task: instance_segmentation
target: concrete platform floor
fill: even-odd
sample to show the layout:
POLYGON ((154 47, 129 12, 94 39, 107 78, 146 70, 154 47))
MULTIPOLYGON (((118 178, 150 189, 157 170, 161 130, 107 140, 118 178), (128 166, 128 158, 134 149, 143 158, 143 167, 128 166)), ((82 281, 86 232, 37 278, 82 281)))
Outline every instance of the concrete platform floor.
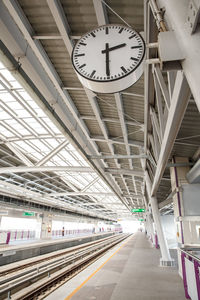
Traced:
POLYGON ((44 299, 51 300, 57 299, 62 300, 121 300, 181 300, 185 299, 184 290, 181 278, 179 277, 177 269, 173 267, 159 267, 160 251, 152 247, 151 243, 146 237, 144 233, 138 232, 122 243, 111 250, 104 256, 54 292, 49 296, 44 299))

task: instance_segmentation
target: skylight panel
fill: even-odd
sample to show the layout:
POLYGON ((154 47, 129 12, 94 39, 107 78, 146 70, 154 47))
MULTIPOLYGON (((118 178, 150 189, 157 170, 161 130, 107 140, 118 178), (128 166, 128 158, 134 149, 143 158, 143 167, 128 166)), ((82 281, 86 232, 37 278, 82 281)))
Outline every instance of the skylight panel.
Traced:
POLYGON ((69 159, 69 161, 73 160, 73 158, 70 153, 70 152, 67 151, 63 149, 63 151, 62 149, 59 153, 68 161, 69 159))
MULTIPOLYGON (((1 120, 0 131, 1 135, 6 139, 11 137, 16 142, 12 142, 15 146, 31 160, 37 162, 44 158, 60 145, 66 138, 60 130, 60 129, 56 127, 49 117, 14 78, 6 68, 0 62, 0 72, 5 78, 1 77, 2 83, 0 86, 0 99, 2 99, 2 103, 0 107, 0 122, 1 120), (24 140, 20 140, 21 135, 24 140)), ((69 143, 65 147, 50 158, 45 164, 47 166, 89 166, 88 162, 82 157, 74 146, 69 143)), ((72 188, 74 191, 81 190, 88 186, 97 176, 94 172, 90 173, 76 172, 63 170, 62 172, 59 171, 51 173, 59 177, 57 181, 61 181, 72 188)), ((94 195, 94 199, 98 199, 100 203, 95 205, 101 205, 101 202, 119 202, 119 208, 120 206, 120 202, 117 197, 101 195, 100 193, 112 192, 110 188, 100 179, 90 186, 86 191, 90 192, 99 193, 99 195, 94 195)), ((77 196, 72 203, 77 203, 86 197, 77 196)), ((37 191, 39 197, 42 193, 38 181, 38 187, 33 188, 37 191)), ((65 202, 71 202, 70 197, 65 196, 65 202)), ((53 203, 57 203, 57 200, 53 199, 49 200, 44 200, 53 203)), ((36 178, 37 182, 37 175, 33 173, 32 176, 36 178)), ((54 189, 52 185, 52 189, 56 190, 56 180, 54 189)), ((26 195, 30 195, 30 191, 28 191, 26 195)), ((13 178, 11 183, 15 183, 13 178)), ((102 213, 100 208, 98 212, 102 213)), ((32 197, 36 197, 34 193, 32 197)), ((111 203, 110 207, 113 208, 111 203)))
POLYGON ((30 140, 30 143, 34 144, 40 152, 42 152, 45 156, 51 152, 51 151, 43 142, 38 139, 39 140, 30 140))
POLYGON ((63 141, 58 141, 55 139, 51 138, 47 138, 47 139, 44 140, 53 148, 56 148, 58 145, 64 141, 64 138, 63 141))
POLYGON ((90 166, 88 164, 84 159, 78 152, 78 150, 77 152, 74 148, 73 155, 74 157, 79 163, 80 164, 84 166, 90 166))
POLYGON ((25 123, 30 127, 38 134, 46 134, 47 132, 45 128, 41 126, 37 120, 33 118, 27 118, 23 120, 25 121, 25 123))
MULTIPOLYGON (((38 104, 29 97, 30 98, 26 100, 27 104, 34 110, 39 108, 38 104)), ((21 95, 24 93, 20 92, 21 95)))
POLYGON ((31 104, 30 103, 30 102, 34 103, 34 106, 37 107, 38 107, 38 106, 35 101, 33 101, 28 93, 24 90, 20 91, 19 92, 20 96, 26 101, 31 101, 27 103, 31 104))
POLYGON ((23 119, 28 118, 30 118, 30 116, 29 112, 25 111, 27 110, 21 109, 20 109, 16 110, 16 112, 18 117, 23 119))
POLYGON ((31 154, 29 153, 35 152, 32 148, 32 147, 28 145, 28 144, 23 141, 16 141, 18 142, 14 142, 18 145, 28 153, 31 154))
POLYGON ((13 130, 18 132, 19 134, 23 136, 24 135, 28 135, 29 133, 29 131, 24 128, 20 123, 14 120, 6 120, 5 123, 6 123, 11 127, 12 127, 13 130))
POLYGON ((20 109, 24 109, 22 105, 13 98, 13 102, 9 101, 11 102, 6 103, 10 109, 19 110, 20 109))
POLYGON ((12 84, 12 89, 15 90, 15 88, 18 92, 19 91, 23 90, 22 86, 15 80, 11 80, 13 81, 10 81, 11 86, 12 84))
POLYGON ((15 81, 14 77, 12 76, 10 72, 6 69, 2 69, 1 72, 2 75, 9 81, 15 81))
POLYGON ((1 94, 1 100, 2 102, 7 104, 7 106, 9 102, 16 102, 15 98, 9 93, 7 93, 7 92, 3 94, 3 97, 1 94))
POLYGON ((79 181, 71 176, 67 175, 66 177, 65 175, 63 176, 68 178, 66 179, 75 186, 81 189, 85 186, 79 181))
POLYGON ((35 108, 34 111, 37 116, 44 119, 45 116, 46 118, 46 114, 43 112, 44 111, 39 108, 35 108))
POLYGON ((0 112, 0 120, 6 120, 7 118, 7 120, 11 118, 11 116, 6 112, 2 110, 0 112))
POLYGON ((1 135, 4 135, 6 139, 7 138, 14 137, 14 134, 10 131, 4 127, 0 125, 0 131, 1 135))
POLYGON ((46 118, 42 118, 49 127, 50 128, 52 128, 50 129, 54 132, 52 133, 58 134, 56 133, 60 133, 60 131, 53 123, 50 119, 46 118))

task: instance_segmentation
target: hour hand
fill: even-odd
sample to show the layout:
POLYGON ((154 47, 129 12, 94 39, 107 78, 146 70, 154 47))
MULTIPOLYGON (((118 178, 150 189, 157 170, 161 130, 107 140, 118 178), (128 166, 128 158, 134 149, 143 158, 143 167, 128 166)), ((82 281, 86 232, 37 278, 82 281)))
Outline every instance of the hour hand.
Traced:
POLYGON ((106 47, 106 49, 101 51, 102 54, 106 53, 108 51, 112 51, 123 47, 126 46, 126 43, 122 43, 124 44, 120 44, 118 45, 107 49, 106 47))
POLYGON ((104 52, 106 55, 106 75, 109 76, 110 76, 110 72, 109 61, 109 52, 108 48, 109 50, 109 45, 110 44, 106 43, 105 48, 105 52, 104 52))

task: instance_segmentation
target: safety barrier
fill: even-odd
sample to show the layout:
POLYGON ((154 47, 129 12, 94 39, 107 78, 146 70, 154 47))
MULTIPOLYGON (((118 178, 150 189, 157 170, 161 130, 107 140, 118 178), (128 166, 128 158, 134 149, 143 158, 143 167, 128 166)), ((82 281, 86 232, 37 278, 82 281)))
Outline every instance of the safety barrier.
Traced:
POLYGON ((10 241, 18 241, 22 240, 35 239, 35 231, 25 230, 17 230, 13 231, 0 231, 0 244, 9 244, 10 241))
POLYGON ((200 280, 199 276, 200 264, 200 259, 188 252, 181 249, 181 255, 182 271, 183 281, 185 293, 185 295, 187 299, 198 300, 200 299, 200 280))
POLYGON ((8 244, 10 240, 10 232, 8 232, 0 231, 0 244, 8 244))

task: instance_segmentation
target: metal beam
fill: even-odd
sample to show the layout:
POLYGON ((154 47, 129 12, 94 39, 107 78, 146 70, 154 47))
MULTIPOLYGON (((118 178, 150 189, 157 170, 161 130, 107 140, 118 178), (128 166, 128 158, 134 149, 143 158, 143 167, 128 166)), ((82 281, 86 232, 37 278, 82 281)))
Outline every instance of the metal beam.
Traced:
POLYGON ((133 159, 148 158, 148 156, 143 154, 135 155, 124 155, 116 154, 114 155, 94 155, 88 156, 88 158, 93 159, 133 159))
POLYGON ((98 177, 97 177, 93 180, 80 191, 83 192, 84 192, 92 186, 98 181, 101 179, 98 177))
POLYGON ((38 162, 37 163, 35 166, 39 166, 43 165, 47 162, 54 156, 59 152, 70 143, 67 140, 63 142, 54 149, 47 155, 38 162))
POLYGON ((88 203, 83 203, 80 205, 84 206, 88 206, 103 205, 107 205, 105 206, 109 205, 107 206, 112 205, 118 205, 122 207, 123 209, 124 207, 124 205, 120 202, 105 202, 107 203, 103 202, 94 202, 96 203, 86 202, 88 203))
POLYGON ((158 116, 159 120, 160 130, 161 139, 163 138, 164 130, 164 126, 163 111, 163 107, 161 93, 158 81, 156 76, 155 75, 154 73, 153 75, 154 80, 154 84, 156 95, 156 100, 158 111, 158 116))
POLYGON ((53 16, 59 31, 62 38, 67 49, 70 55, 72 53, 73 45, 73 43, 69 35, 71 31, 71 30, 68 23, 66 18, 62 7, 60 1, 54 0, 47 0, 47 3, 51 12, 53 16))
POLYGON ((160 88, 162 92, 163 98, 164 98, 167 109, 169 110, 170 104, 170 99, 169 92, 168 90, 165 82, 160 69, 158 65, 157 65, 154 67, 154 71, 158 81, 160 88))
POLYGON ((62 172, 83 173, 92 173, 96 172, 91 168, 89 167, 81 167, 73 166, 75 167, 69 166, 44 166, 26 167, 21 166, 17 167, 4 167, 0 168, 0 174, 17 173, 37 172, 62 172))
POLYGON ((10 142, 5 142, 5 145, 20 159, 24 164, 28 166, 32 166, 34 165, 26 156, 26 155, 19 150, 16 145, 11 144, 10 142))
POLYGON ((160 181, 164 172, 168 159, 172 149, 179 129, 187 106, 190 95, 190 90, 186 79, 182 71, 179 71, 177 74, 176 80, 172 97, 171 105, 170 107, 167 121, 164 134, 159 157, 157 164, 156 172, 154 178, 152 186, 151 195, 155 195, 159 186, 160 181))
MULTIPOLYGON (((89 139, 101 142, 105 142, 113 144, 123 144, 123 145, 125 144, 123 139, 116 137, 117 138, 113 137, 114 138, 109 137, 107 141, 103 136, 91 136, 91 138, 89 139)), ((135 147, 139 147, 140 148, 144 146, 144 143, 140 141, 132 140, 128 140, 128 145, 135 147)))
POLYGON ((165 7, 165 12, 164 17, 168 24, 173 30, 180 47, 185 55, 186 58, 181 62, 182 67, 186 77, 192 93, 196 103, 200 112, 200 91, 199 87, 200 69, 199 51, 200 47, 200 32, 198 31, 193 34, 191 34, 189 26, 191 21, 186 20, 189 12, 189 1, 177 0, 176 1, 172 0, 157 0, 158 7, 165 7))
POLYGON ((83 192, 79 191, 81 192, 71 192, 55 193, 51 193, 46 195, 53 197, 70 196, 95 196, 93 197, 98 196, 104 196, 108 197, 112 196, 112 197, 116 195, 113 193, 107 192, 109 193, 101 192, 83 192))
POLYGON ((103 2, 98 0, 93 0, 93 3, 97 19, 98 24, 99 26, 103 25, 108 24, 108 18, 106 10, 106 8, 103 2))
POLYGON ((105 168, 105 172, 112 173, 110 174, 123 175, 129 175, 141 177, 144 177, 144 172, 142 171, 137 170, 123 169, 107 168, 105 168))
POLYGON ((15 198, 22 198, 28 201, 29 201, 43 205, 47 205, 53 207, 61 208, 69 212, 73 212, 79 214, 91 216, 91 217, 102 218, 103 216, 98 213, 99 214, 96 214, 81 207, 74 204, 73 205, 65 202, 62 200, 52 198, 47 195, 41 194, 37 192, 34 192, 25 188, 20 187, 14 184, 11 184, 7 182, 0 180, 0 190, 3 195, 8 195, 15 198))
POLYGON ((189 182, 190 183, 194 184, 195 183, 200 183, 200 158, 199 158, 195 165, 193 167, 187 174, 187 176, 186 176, 189 182))

